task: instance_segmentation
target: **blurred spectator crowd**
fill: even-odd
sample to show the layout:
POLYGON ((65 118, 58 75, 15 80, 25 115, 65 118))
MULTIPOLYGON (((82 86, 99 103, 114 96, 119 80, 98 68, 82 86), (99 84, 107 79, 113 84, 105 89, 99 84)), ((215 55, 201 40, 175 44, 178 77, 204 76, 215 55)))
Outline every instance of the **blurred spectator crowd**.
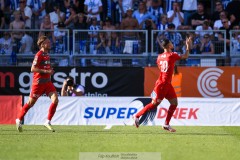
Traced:
MULTIPOLYGON (((63 53, 66 42, 66 33, 61 29, 67 29, 71 35, 73 30, 90 30, 86 35, 82 35, 89 43, 89 50, 98 54, 102 54, 102 51, 106 52, 111 51, 115 53, 121 52, 128 52, 129 50, 126 45, 134 45, 136 40, 139 41, 139 35, 134 32, 125 32, 121 35, 116 32, 97 32, 103 30, 147 30, 150 34, 152 30, 159 30, 156 39, 156 44, 160 43, 162 38, 168 38, 174 42, 175 50, 180 52, 184 52, 184 40, 185 36, 191 36, 194 38, 191 54, 213 54, 217 52, 215 45, 222 41, 226 40, 228 52, 230 45, 234 45, 235 49, 240 51, 240 32, 238 32, 240 23, 240 0, 213 0, 215 1, 199 0, 0 0, 0 29, 7 31, 0 33, 1 38, 0 41, 1 53, 11 54, 14 50, 15 53, 31 53, 36 50, 33 43, 38 36, 43 35, 47 35, 51 40, 53 44, 55 53, 63 53), (174 30, 195 30, 195 32, 190 32, 183 35, 182 32, 174 32, 174 30), (30 31, 36 29, 40 29, 37 37, 32 35, 30 31), (236 32, 230 40, 230 30, 235 30, 236 32), (120 50, 120 41, 124 41, 125 47, 120 50), (219 32, 210 32, 213 30, 219 30, 219 32), (223 31, 226 31, 226 37, 224 37, 223 31), (53 30, 51 33, 45 30, 53 30)), ((84 48, 80 47, 85 45, 86 41, 80 39, 79 52, 84 52, 84 48)), ((150 42, 147 51, 151 52, 150 42)), ((149 35, 149 43, 152 37, 149 35)), ((70 51, 72 44, 70 41, 70 51)), ((161 52, 161 47, 157 50, 161 52)), ((134 52, 134 47, 130 52, 134 52)))

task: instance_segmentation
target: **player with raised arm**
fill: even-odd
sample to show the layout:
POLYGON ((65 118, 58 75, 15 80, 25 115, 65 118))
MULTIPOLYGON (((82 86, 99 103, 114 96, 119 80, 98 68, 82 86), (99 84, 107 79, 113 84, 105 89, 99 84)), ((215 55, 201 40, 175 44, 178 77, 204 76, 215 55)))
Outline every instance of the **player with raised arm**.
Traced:
POLYGON ((49 39, 45 36, 41 36, 38 40, 37 45, 38 45, 40 49, 36 54, 34 58, 33 63, 31 68, 31 72, 33 72, 33 80, 30 94, 28 102, 23 106, 21 111, 16 120, 16 126, 18 131, 22 133, 22 121, 24 117, 27 112, 35 103, 39 97, 45 93, 48 97, 49 96, 52 102, 50 106, 48 115, 46 123, 44 125, 45 127, 54 132, 55 131, 52 127, 51 124, 51 120, 55 113, 58 103, 58 96, 55 88, 52 82, 51 81, 51 76, 54 72, 51 66, 49 52, 51 48, 51 43, 49 39))
POLYGON ((156 108, 161 102, 165 97, 169 102, 170 104, 165 122, 165 123, 162 127, 163 129, 171 132, 175 132, 176 130, 172 128, 169 124, 169 123, 176 108, 178 104, 177 96, 171 83, 175 63, 177 60, 184 59, 188 58, 191 42, 191 37, 190 37, 186 39, 186 53, 181 55, 177 54, 178 53, 171 51, 175 48, 174 47, 171 41, 167 39, 163 40, 161 44, 164 50, 164 52, 158 56, 157 60, 157 64, 160 71, 160 74, 158 79, 155 84, 154 90, 151 94, 152 102, 148 104, 141 110, 135 115, 134 114, 133 118, 135 122, 135 126, 138 128, 140 124, 139 122, 139 118, 144 114, 150 110, 156 108))

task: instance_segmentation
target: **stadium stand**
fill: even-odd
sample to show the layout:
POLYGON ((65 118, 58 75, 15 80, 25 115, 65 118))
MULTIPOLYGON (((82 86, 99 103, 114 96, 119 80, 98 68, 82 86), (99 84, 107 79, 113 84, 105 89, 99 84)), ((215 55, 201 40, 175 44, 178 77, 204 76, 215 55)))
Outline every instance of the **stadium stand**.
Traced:
MULTIPOLYGON (((45 2, 28 0, 14 0, 9 3, 9 1, 3 1, 1 5, 0 16, 0 66, 29 66, 37 50, 36 41, 39 35, 48 35, 52 43, 52 47, 51 51, 52 63, 56 66, 119 66, 155 66, 156 57, 162 50, 159 44, 159 40, 167 37, 173 41, 177 52, 184 53, 184 41, 185 37, 191 35, 194 37, 193 42, 193 47, 188 61, 182 63, 180 65, 201 66, 201 59, 213 59, 207 62, 211 66, 215 65, 219 66, 240 65, 236 59, 240 59, 240 41, 239 18, 236 12, 229 12, 228 15, 236 16, 235 21, 229 19, 230 23, 234 24, 234 26, 230 25, 230 29, 220 30, 213 30, 213 25, 218 16, 224 9, 216 6, 223 5, 220 0, 210 1, 197 1, 205 6, 204 14, 213 15, 214 19, 204 19, 204 23, 208 20, 210 31, 209 32, 204 29, 195 31, 191 25, 185 24, 178 28, 172 31, 166 24, 164 28, 159 28, 153 27, 161 25, 161 14, 166 14, 166 1, 158 0, 154 0, 154 2, 143 0, 141 4, 139 0, 122 0, 122 4, 115 0, 105 0, 107 1, 97 0, 95 4, 90 5, 88 0, 83 1, 61 0, 50 0, 45 2), (209 34, 211 30, 211 41, 214 46, 215 53, 212 55, 200 54, 199 48, 203 42, 202 37, 197 35, 204 35, 207 31, 209 34), (128 28, 132 25, 130 21, 128 26, 123 27, 126 23, 122 25, 122 20, 127 18, 130 11, 134 12, 136 9, 139 13, 144 15, 141 20, 141 24, 133 30, 128 28), (34 43, 30 49, 32 51, 26 53, 20 50, 23 41, 27 41, 22 37, 27 30, 34 43), (104 37, 105 47, 98 47, 100 36, 104 32, 104 37), (11 24, 15 19, 13 14, 17 9, 20 14, 20 20, 11 24), (113 30, 103 30, 106 22, 110 22, 112 26, 113 30), (26 23, 24 28, 15 24, 22 24, 22 21, 26 23), (217 35, 221 33, 224 38, 220 40, 217 35), (42 22, 44 25, 45 18, 49 22, 45 23, 45 27, 41 27, 42 22), (28 24, 32 24, 30 29, 24 29, 28 24), (92 25, 95 18, 97 14, 97 20, 95 25, 92 25), (13 40, 16 33, 18 34, 18 40, 13 40), (152 22, 152 27, 148 27, 148 22, 152 22), (224 59, 235 59, 231 62, 224 59), (131 33, 135 33, 133 37, 129 37, 131 33), (44 17, 50 17, 50 23, 48 19, 44 17), (100 20, 98 19, 100 13, 100 20), (8 29, 12 26, 11 30, 8 29)), ((173 9, 172 11, 175 16, 180 16, 180 12, 185 12, 182 8, 184 0, 178 2, 179 8, 172 8, 171 4, 167 4, 169 9, 173 9)), ((240 5, 240 1, 233 1, 223 6, 228 11, 232 8, 233 4, 236 6, 240 5)), ((197 10, 192 11, 201 14, 196 5, 197 10)), ((171 27, 169 19, 167 23, 171 27)))

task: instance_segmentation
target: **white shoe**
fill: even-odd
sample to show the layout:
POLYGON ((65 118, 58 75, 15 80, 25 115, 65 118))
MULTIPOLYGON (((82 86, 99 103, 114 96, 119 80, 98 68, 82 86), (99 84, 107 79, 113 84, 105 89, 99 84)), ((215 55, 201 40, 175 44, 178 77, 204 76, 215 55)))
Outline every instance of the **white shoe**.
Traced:
POLYGON ((55 131, 52 126, 50 122, 46 123, 43 125, 48 129, 53 132, 55 132, 55 131))
POLYGON ((22 132, 22 125, 20 120, 18 119, 16 119, 16 127, 19 132, 22 132))
POLYGON ((133 116, 134 124, 136 128, 138 128, 140 124, 139 123, 139 118, 138 118, 135 116, 133 116))
POLYGON ((162 129, 166 130, 170 132, 176 132, 175 128, 174 130, 170 125, 164 125, 163 124, 162 129))

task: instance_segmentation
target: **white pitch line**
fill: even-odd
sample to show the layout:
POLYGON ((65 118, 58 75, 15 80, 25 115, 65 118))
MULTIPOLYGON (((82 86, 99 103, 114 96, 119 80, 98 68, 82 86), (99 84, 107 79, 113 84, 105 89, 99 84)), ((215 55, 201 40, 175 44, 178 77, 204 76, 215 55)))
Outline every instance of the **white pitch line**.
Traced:
POLYGON ((105 125, 107 126, 103 129, 108 130, 112 128, 112 125, 105 125))

